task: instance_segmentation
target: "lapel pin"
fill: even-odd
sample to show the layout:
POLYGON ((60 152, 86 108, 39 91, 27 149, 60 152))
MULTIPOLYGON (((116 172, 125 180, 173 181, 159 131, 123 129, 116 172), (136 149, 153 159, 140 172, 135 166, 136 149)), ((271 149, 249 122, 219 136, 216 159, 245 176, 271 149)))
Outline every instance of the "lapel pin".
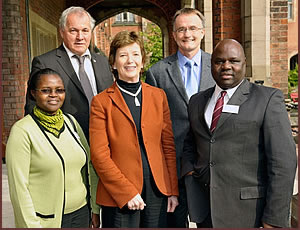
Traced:
POLYGON ((95 58, 94 60, 93 58, 93 62, 96 62, 95 58))

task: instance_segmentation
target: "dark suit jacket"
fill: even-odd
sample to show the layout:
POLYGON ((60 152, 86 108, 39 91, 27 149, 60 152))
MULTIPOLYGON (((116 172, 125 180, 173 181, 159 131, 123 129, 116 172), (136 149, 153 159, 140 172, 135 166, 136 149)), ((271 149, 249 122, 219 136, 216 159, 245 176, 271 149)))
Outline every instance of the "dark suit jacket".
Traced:
POLYGON ((197 176, 185 176, 191 182, 186 184, 192 201, 195 205, 189 210, 193 221, 202 222, 211 207, 212 226, 218 228, 248 228, 259 227, 262 221, 269 224, 282 227, 288 227, 288 216, 296 167, 296 149, 291 133, 291 128, 282 92, 277 89, 257 85, 244 80, 227 104, 240 106, 238 114, 222 113, 216 127, 215 131, 211 133, 205 121, 204 115, 205 107, 214 91, 214 87, 191 97, 188 110, 191 128, 185 141, 182 162, 182 176, 188 172, 194 170, 198 173, 197 176), (204 187, 207 182, 211 184, 208 190, 204 187))
MULTIPOLYGON (((91 154, 91 158, 95 169, 100 178, 98 185, 97 196, 97 203, 102 205, 121 208, 138 193, 141 194, 143 187, 143 168, 139 142, 136 129, 135 123, 128 107, 119 89, 115 83, 110 87, 93 98, 91 108, 90 138, 91 154)), ((173 195, 178 196, 178 181, 176 171, 176 156, 169 109, 167 99, 163 90, 156 88, 142 82, 142 97, 141 126, 144 145, 151 170, 155 183, 160 192, 167 196, 173 195)))
MULTIPOLYGON (((61 46, 40 56, 34 58, 32 62, 32 68, 30 76, 33 76, 38 70, 46 68, 50 68, 58 72, 63 80, 65 87, 66 91, 66 95, 64 105, 63 103, 62 109, 65 113, 69 113, 73 115, 76 119, 82 128, 88 140, 89 130, 89 105, 88 100, 84 93, 83 89, 79 80, 74 70, 70 60, 62 44, 61 46)), ((109 87, 113 83, 113 79, 107 59, 103 56, 91 52, 92 58, 92 63, 96 80, 97 90, 98 93, 109 87)), ((26 97, 25 114, 30 113, 35 103, 34 101, 29 99, 29 93, 28 91, 26 97)))
MULTIPOLYGON (((189 127, 187 108, 189 100, 182 79, 181 73, 179 67, 178 61, 177 54, 174 54, 160 61, 154 65, 147 71, 146 76, 146 82, 152 85, 163 89, 167 96, 169 104, 171 115, 172 125, 174 134, 176 149, 176 153, 177 167, 178 177, 180 174, 180 158, 182 154, 183 146, 184 139, 188 131, 189 127)), ((202 60, 202 68, 200 84, 200 91, 206 90, 206 89, 215 85, 215 81, 213 79, 211 75, 211 65, 210 61, 211 55, 201 50, 202 60)))

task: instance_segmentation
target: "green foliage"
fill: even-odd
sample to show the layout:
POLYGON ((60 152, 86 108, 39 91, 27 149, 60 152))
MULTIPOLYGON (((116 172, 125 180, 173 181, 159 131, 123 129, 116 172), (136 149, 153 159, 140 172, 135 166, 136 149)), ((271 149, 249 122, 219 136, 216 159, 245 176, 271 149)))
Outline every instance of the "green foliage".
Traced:
POLYGON ((294 89, 296 89, 298 85, 298 65, 297 63, 295 69, 289 71, 288 82, 288 90, 290 94, 294 89))
POLYGON ((143 80, 145 77, 145 72, 154 64, 163 58, 162 39, 162 34, 160 29, 156 24, 152 23, 148 23, 146 28, 144 32, 140 32, 141 37, 143 37, 144 43, 144 45, 148 59, 149 59, 146 63, 144 69, 144 74, 142 77, 143 80))

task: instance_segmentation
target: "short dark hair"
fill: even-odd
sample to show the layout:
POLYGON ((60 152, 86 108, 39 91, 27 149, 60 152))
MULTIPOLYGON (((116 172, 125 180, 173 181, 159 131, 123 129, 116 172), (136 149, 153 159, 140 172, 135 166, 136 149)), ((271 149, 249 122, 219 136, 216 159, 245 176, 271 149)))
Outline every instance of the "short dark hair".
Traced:
POLYGON ((176 19, 179 15, 186 14, 196 14, 200 19, 202 23, 203 28, 205 28, 205 18, 203 14, 198 10, 193 8, 183 8, 179 10, 178 10, 173 17, 172 24, 173 22, 173 31, 175 31, 175 23, 176 19))
POLYGON ((27 91, 29 92, 29 97, 31 100, 35 100, 33 96, 31 94, 31 90, 35 90, 37 87, 39 81, 42 75, 56 75, 60 78, 62 79, 59 73, 54 70, 50 68, 43 68, 45 69, 40 69, 40 70, 33 74, 28 83, 28 87, 27 91))
POLYGON ((113 66, 115 61, 117 49, 121 48, 125 46, 130 45, 134 43, 137 43, 139 46, 141 51, 142 57, 142 63, 145 64, 146 58, 146 50, 145 52, 143 41, 141 37, 134 31, 122 31, 118 33, 117 33, 111 43, 110 48, 109 59, 109 63, 112 69, 112 71, 115 77, 118 78, 118 74, 116 70, 113 69, 113 66))

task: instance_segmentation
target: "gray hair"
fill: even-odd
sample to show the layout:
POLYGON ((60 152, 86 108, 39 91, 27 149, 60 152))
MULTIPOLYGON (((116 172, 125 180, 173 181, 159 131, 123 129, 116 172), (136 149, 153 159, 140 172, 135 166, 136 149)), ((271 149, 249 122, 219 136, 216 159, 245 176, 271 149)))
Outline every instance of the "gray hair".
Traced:
POLYGON ((176 19, 179 15, 186 14, 196 14, 200 19, 202 23, 203 28, 205 28, 205 18, 203 14, 199 11, 197 9, 191 8, 183 8, 179 10, 178 10, 173 17, 172 24, 173 22, 173 31, 175 31, 175 23, 176 19))
POLYGON ((72 14, 73 13, 78 13, 87 14, 90 20, 90 26, 92 31, 95 25, 95 21, 91 15, 82 7, 75 7, 73 6, 68 8, 63 11, 59 20, 59 27, 62 31, 65 28, 68 15, 72 14))

